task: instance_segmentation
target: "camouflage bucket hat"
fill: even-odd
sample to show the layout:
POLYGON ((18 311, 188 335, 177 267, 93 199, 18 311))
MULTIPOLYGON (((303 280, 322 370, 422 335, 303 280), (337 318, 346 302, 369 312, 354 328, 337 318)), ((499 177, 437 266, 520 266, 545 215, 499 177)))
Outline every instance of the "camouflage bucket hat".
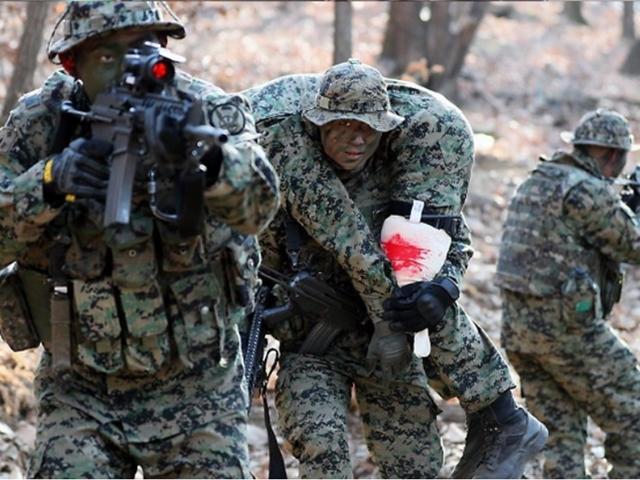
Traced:
POLYGON ((164 32, 176 39, 184 38, 186 33, 183 25, 167 4, 163 1, 101 1, 91 0, 87 1, 73 0, 68 5, 52 32, 47 51, 50 60, 54 60, 56 56, 77 46, 86 40, 121 30, 133 28, 140 28, 164 32), (58 30, 61 26, 61 38, 50 44, 58 30), (165 18, 166 13, 170 18, 165 18))
POLYGON ((603 109, 598 109, 584 115, 573 132, 566 131, 561 133, 561 137, 563 141, 577 145, 591 145, 607 147, 631 151, 635 151, 640 149, 640 145, 634 144, 634 138, 630 131, 629 124, 626 118, 620 114, 614 111, 603 109))
POLYGON ((404 121, 404 117, 395 114, 391 109, 385 81, 379 71, 353 58, 348 61, 335 65, 326 71, 322 79, 315 101, 315 106, 304 112, 304 117, 316 125, 321 126, 335 120, 355 120, 363 122, 375 130, 382 132, 387 132, 394 129, 404 121))

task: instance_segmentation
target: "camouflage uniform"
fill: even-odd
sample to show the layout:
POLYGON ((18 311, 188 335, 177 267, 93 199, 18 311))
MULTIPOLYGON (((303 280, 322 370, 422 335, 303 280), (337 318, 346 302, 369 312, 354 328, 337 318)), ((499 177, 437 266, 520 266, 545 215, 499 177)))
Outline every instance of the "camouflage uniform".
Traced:
MULTIPOLYGON (((363 171, 353 175, 337 173, 323 153, 316 125, 336 118, 313 109, 322 75, 295 75, 281 78, 246 92, 252 102, 263 144, 281 179, 281 197, 287 211, 304 229, 310 238, 306 259, 315 270, 325 272, 342 291, 354 291, 363 299, 370 318, 374 323, 382 317, 382 304, 396 286, 389 262, 378 245, 383 220, 390 214, 390 201, 424 200, 430 213, 459 215, 466 196, 473 157, 473 142, 469 126, 461 112, 440 95, 406 82, 387 80, 387 89, 393 111, 406 118, 401 126, 384 135, 376 152, 363 171), (313 123, 304 117, 313 111, 313 123)), ((330 448, 345 451, 344 443, 322 442, 327 428, 319 429, 325 418, 308 416, 316 411, 344 412, 344 393, 333 398, 321 394, 330 383, 327 372, 340 372, 339 381, 344 386, 345 377, 354 379, 365 424, 374 420, 368 413, 366 385, 357 383, 364 371, 369 336, 347 334, 320 360, 287 352, 283 356, 278 397, 281 424, 306 472, 351 473, 347 464, 340 470, 317 454, 316 445, 329 443, 330 448), (360 368, 345 370, 347 360, 360 368), (351 347, 350 360, 344 355, 351 347), (357 337, 358 347, 350 345, 357 337), (299 394, 301 388, 310 395, 299 394)), ((431 332, 432 353, 425 363, 429 370, 471 412, 482 409, 513 386, 506 364, 485 334, 470 321, 458 304, 448 310, 441 330, 431 332)), ((453 240, 446 263, 439 274, 460 282, 471 254, 469 231, 463 220, 449 233, 453 240)), ((283 233, 274 221, 267 235, 261 238, 266 263, 278 266, 281 262, 283 233)), ((401 402, 392 406, 392 412, 380 412, 382 419, 401 407, 413 412, 399 394, 411 383, 393 384, 381 371, 372 376, 401 402)), ((386 469, 383 458, 376 458, 384 476, 412 475, 410 467, 402 471, 386 469)), ((300 330, 294 333, 279 331, 275 335, 284 340, 299 338, 300 330)), ((408 377, 419 379, 415 356, 408 377)), ((371 96, 376 96, 375 86, 361 86, 368 79, 360 78, 359 89, 372 89, 371 96)), ((403 429, 416 427, 403 416, 400 420, 403 429)), ((383 444, 399 437, 383 435, 378 440, 383 444)), ((436 449, 436 439, 426 443, 424 434, 419 441, 436 449)), ((375 457, 379 448, 369 438, 369 446, 375 457)), ((421 422, 430 420, 429 411, 422 409, 421 422)), ((360 119, 362 114, 344 114, 345 118, 360 119)), ((423 477, 438 469, 433 462, 423 477)), ((345 422, 341 417, 335 424, 342 429, 345 422)))
MULTIPOLYGON (((499 256, 497 279, 503 290, 503 316, 502 339, 510 360, 520 375, 523 394, 531 411, 549 426, 550 436, 545 452, 546 458, 544 476, 558 478, 585 478, 584 449, 586 445, 587 417, 591 417, 607 434, 605 445, 607 458, 613 466, 610 478, 640 477, 640 371, 637 360, 627 346, 606 322, 606 316, 619 297, 621 281, 618 262, 640 263, 640 228, 632 213, 621 201, 610 180, 604 177, 598 162, 583 149, 577 148, 571 153, 559 151, 538 166, 518 189, 509 207, 499 256)), ((630 150, 632 142, 627 123, 620 115, 604 111, 597 111, 587 115, 576 129, 574 136, 563 136, 577 145, 598 145, 630 150)))
MULTIPOLYGON (((56 209, 43 200, 43 164, 51 157, 60 117, 60 101, 73 98, 80 90, 72 77, 58 70, 39 89, 22 97, 0 133, 0 223, 1 227, 0 258, 2 265, 17 260, 22 270, 44 277, 51 266, 49 252, 60 245, 60 238, 70 239, 63 251, 64 272, 71 286, 74 315, 71 320, 71 369, 52 369, 52 342, 48 317, 39 319, 38 332, 45 348, 35 381, 40 410, 36 446, 28 475, 33 477, 114 478, 133 477, 139 464, 149 477, 249 477, 246 426, 247 397, 237 327, 252 306, 247 292, 253 289, 259 257, 255 235, 270 221, 277 207, 277 180, 260 147, 256 144, 253 120, 245 98, 225 94, 217 87, 179 72, 174 82, 182 94, 201 99, 208 119, 217 105, 229 104, 246 117, 245 128, 223 146, 221 175, 205 193, 205 225, 198 235, 183 238, 174 226, 156 219, 151 213, 146 193, 134 194, 130 224, 103 228, 103 203, 80 199, 56 209)), ((52 47, 52 56, 80 40, 73 35, 88 22, 91 28, 108 31, 142 26, 151 30, 168 30, 178 37, 185 35, 183 27, 176 20, 162 21, 161 9, 152 2, 72 2, 63 40, 52 47)), ((6 324, 12 312, 2 311, 2 321, 6 324)))
MULTIPOLYGON (((314 131, 299 113, 312 107, 322 75, 295 75, 281 78, 246 92, 252 103, 259 131, 265 135, 262 142, 281 179, 281 195, 289 213, 322 247, 331 252, 348 275, 355 289, 365 302, 370 318, 382 317, 382 304, 396 286, 389 263, 379 245, 380 228, 389 211, 389 201, 410 202, 414 199, 423 200, 429 213, 458 216, 465 201, 473 158, 473 141, 469 125, 460 111, 442 96, 413 84, 396 80, 387 80, 388 92, 393 111, 405 117, 403 125, 384 136, 377 153, 386 159, 386 197, 382 200, 372 200, 365 206, 356 205, 344 185, 325 161, 318 144, 304 129, 314 131), (376 223, 367 223, 368 215, 376 223), (298 161, 299 155, 309 160, 298 161)), ((489 339, 467 316, 459 306, 448 310, 442 331, 431 332, 432 352, 425 362, 428 372, 449 391, 449 396, 458 396, 466 412, 476 412, 492 402, 498 394, 514 387, 506 364, 489 339)), ((472 253, 468 228, 463 219, 451 233, 452 243, 446 262, 436 278, 450 277, 460 284, 472 253)))

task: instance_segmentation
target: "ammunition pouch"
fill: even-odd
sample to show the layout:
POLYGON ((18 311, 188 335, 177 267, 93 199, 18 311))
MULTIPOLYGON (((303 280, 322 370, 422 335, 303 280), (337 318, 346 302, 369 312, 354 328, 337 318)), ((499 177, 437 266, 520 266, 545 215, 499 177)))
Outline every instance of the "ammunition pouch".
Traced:
POLYGON ((620 268, 618 263, 610 261, 605 261, 603 267, 603 273, 601 285, 601 300, 603 315, 605 317, 610 313, 614 305, 620 301, 624 276, 620 268))
POLYGON ((37 347, 41 342, 28 302, 25 289, 19 274, 19 265, 15 262, 0 271, 0 334, 5 341, 13 351, 21 351, 37 347))

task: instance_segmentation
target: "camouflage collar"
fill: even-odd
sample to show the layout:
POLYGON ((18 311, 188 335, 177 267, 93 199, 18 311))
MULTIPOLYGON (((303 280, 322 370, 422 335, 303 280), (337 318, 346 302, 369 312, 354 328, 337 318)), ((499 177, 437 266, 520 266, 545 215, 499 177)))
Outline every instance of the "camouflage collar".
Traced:
POLYGON ((550 161, 559 162, 563 157, 568 157, 571 162, 580 168, 597 177, 604 178, 599 164, 597 160, 579 150, 576 149, 571 152, 561 151, 556 151, 550 161))

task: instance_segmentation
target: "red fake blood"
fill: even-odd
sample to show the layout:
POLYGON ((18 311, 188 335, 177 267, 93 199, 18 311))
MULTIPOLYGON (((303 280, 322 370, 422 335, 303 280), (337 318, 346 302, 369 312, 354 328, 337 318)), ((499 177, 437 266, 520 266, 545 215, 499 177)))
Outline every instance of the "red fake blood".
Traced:
POLYGON ((382 248, 390 261, 395 272, 421 273, 422 268, 422 261, 431 251, 411 243, 404 239, 400 234, 396 233, 387 240, 382 243, 382 248))

